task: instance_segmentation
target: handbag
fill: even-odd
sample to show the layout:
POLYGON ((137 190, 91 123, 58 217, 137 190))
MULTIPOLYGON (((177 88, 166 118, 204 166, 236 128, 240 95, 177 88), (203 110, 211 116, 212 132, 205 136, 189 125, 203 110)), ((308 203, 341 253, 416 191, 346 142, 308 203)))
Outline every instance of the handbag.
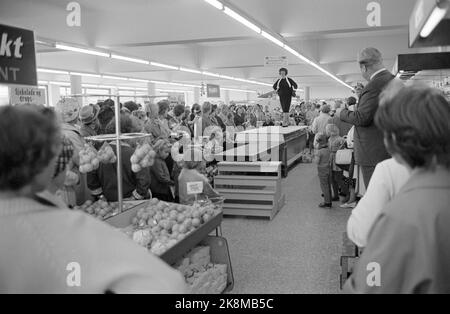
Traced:
POLYGON ((335 160, 335 164, 338 166, 347 166, 351 164, 353 151, 352 149, 341 149, 336 152, 335 160))

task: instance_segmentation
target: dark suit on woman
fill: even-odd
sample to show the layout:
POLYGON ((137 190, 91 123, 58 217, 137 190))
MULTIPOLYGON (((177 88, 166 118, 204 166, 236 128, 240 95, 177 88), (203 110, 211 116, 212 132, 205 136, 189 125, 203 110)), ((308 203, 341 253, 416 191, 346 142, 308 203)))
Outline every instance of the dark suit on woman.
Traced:
POLYGON ((354 143, 355 163, 361 166, 365 186, 367 187, 376 165, 378 163, 390 157, 384 145, 383 136, 382 131, 377 128, 374 123, 374 117, 378 109, 379 103, 379 95, 388 84, 394 77, 389 71, 385 70, 374 76, 362 91, 357 108, 352 112, 347 109, 342 110, 340 116, 341 120, 350 123, 355 126, 354 137, 354 143))

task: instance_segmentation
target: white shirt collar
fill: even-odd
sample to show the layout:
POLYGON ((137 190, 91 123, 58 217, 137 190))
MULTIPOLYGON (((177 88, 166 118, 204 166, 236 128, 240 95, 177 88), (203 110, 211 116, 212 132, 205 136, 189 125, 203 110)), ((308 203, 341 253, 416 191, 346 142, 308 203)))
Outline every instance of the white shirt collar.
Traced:
POLYGON ((370 80, 374 80, 372 79, 378 74, 386 70, 386 68, 383 68, 373 74, 372 75, 370 78, 370 80))

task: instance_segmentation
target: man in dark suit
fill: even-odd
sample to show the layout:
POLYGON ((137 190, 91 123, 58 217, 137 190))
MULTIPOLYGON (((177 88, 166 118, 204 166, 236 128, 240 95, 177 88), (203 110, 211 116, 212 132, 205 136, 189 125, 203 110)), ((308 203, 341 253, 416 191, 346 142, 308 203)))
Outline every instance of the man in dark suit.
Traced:
POLYGON ((383 140, 383 133, 374 125, 374 117, 379 105, 379 96, 382 91, 394 77, 384 66, 381 53, 375 48, 364 48, 359 55, 358 60, 362 76, 369 82, 362 91, 359 100, 357 108, 352 112, 347 109, 342 110, 340 114, 340 119, 355 126, 354 139, 355 161, 361 168, 365 186, 367 187, 376 165, 378 163, 390 157, 386 150, 383 140))

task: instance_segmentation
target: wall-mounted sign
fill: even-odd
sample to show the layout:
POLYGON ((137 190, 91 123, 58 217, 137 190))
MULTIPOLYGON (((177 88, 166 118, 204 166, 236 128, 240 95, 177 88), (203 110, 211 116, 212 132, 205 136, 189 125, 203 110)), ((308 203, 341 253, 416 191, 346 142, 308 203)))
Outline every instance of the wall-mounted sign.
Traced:
POLYGON ((288 58, 285 56, 266 56, 264 60, 264 66, 269 67, 284 67, 288 65, 288 58))
POLYGON ((197 181, 199 182, 188 182, 187 185, 187 193, 188 195, 201 194, 203 191, 203 182, 201 181, 197 181))
POLYGON ((207 97, 210 98, 220 98, 220 86, 218 85, 207 84, 206 86, 207 88, 207 97))
POLYGON ((10 86, 9 89, 10 100, 10 104, 14 105, 21 104, 29 104, 42 105, 46 104, 46 92, 44 88, 40 88, 25 86, 10 86))
POLYGON ((33 31, 8 26, 0 24, 0 84, 9 84, 28 85, 37 86, 36 60, 34 36, 33 31))

